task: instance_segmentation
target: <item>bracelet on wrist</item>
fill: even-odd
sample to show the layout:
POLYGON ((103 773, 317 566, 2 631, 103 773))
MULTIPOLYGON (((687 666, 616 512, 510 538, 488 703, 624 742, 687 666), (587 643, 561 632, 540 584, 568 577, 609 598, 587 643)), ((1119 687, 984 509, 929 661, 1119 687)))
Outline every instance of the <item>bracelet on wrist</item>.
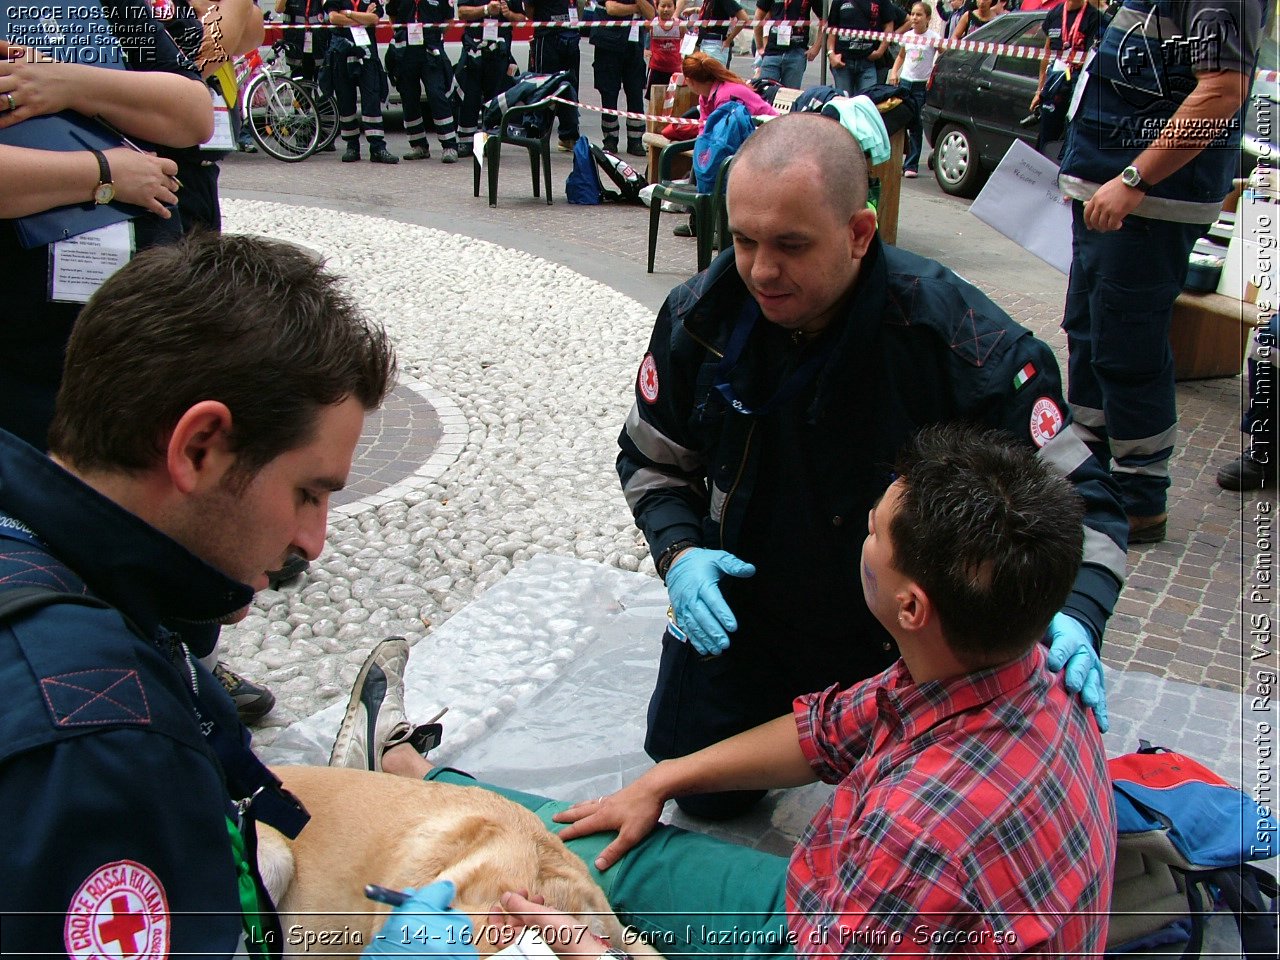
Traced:
POLYGON ((655 564, 656 571, 665 584, 667 574, 676 557, 686 549, 698 547, 694 540, 685 539, 676 541, 670 545, 659 555, 655 564))

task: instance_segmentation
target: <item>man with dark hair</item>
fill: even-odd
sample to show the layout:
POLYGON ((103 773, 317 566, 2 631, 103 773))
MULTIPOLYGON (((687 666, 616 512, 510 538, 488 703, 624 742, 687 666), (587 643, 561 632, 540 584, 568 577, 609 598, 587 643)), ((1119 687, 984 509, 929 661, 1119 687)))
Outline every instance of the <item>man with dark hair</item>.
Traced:
MULTIPOLYGON (((1018 437, 1074 483, 1086 502, 1084 562, 1063 608, 1049 626, 1050 662, 1107 724, 1097 647, 1124 577, 1126 529, 1116 490, 1066 417, 1053 352, 976 289, 938 263, 881 244, 867 199, 866 158, 843 126, 818 114, 794 114, 765 123, 740 149, 729 179, 729 224, 734 243, 707 271, 673 291, 659 315, 636 381, 636 400, 619 439, 622 488, 672 599, 673 628, 665 634, 658 682, 649 709, 646 751, 656 760, 682 756, 778 715, 802 692, 874 676, 897 658, 894 643, 847 580, 860 544, 854 522, 893 482, 890 466, 906 439, 923 425, 959 421, 1004 429, 1018 437)), ((757 792, 679 798, 686 812, 711 817, 735 817, 763 795, 757 792)))
POLYGON ((0 903, 4 948, 23 955, 137 953, 140 945, 161 944, 173 953, 227 956, 280 930, 255 872, 254 818, 294 835, 307 819, 250 751, 230 698, 198 658, 210 653, 217 625, 244 617, 253 594, 291 552, 314 559, 324 546, 329 495, 344 485, 366 412, 379 406, 393 382, 396 361, 384 331, 368 322, 332 276, 298 248, 255 238, 201 234, 142 254, 106 281, 82 311, 71 339, 47 456, 0 430, 0 700, 0 806, 14 813, 0 827, 0 871, 21 881, 6 885, 0 903))
MULTIPOLYGON (((896 479, 870 509, 859 563, 865 604, 902 653, 895 665, 869 680, 798 697, 784 716, 689 756, 662 762, 614 795, 570 806, 506 791, 545 819, 572 824, 559 835, 597 871, 615 911, 669 952, 721 952, 717 944, 745 945, 752 956, 894 956, 944 953, 1065 956, 1097 956, 1106 941, 1115 841, 1115 814, 1100 735, 1087 710, 1049 672, 1040 638, 1073 587, 1084 547, 1082 500, 1054 467, 1005 433, 953 426, 923 429, 900 455, 896 479), (809 823, 789 860, 657 823, 665 801, 688 793, 795 786, 820 779, 837 786, 809 823), (615 839, 586 836, 614 829, 615 839)), ((501 905, 517 922, 547 929, 561 957, 606 955, 578 922, 509 892, 501 905)), ((382 754, 382 770, 464 784, 466 775, 435 769, 404 744, 382 754)))

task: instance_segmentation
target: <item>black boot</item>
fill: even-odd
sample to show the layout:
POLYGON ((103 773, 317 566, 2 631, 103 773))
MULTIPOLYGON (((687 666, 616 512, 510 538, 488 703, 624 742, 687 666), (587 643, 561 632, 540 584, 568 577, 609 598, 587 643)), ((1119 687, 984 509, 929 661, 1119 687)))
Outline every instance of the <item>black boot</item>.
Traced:
POLYGON ((611 153, 617 153, 619 144, 619 138, 617 134, 604 136, 602 141, 603 149, 611 153))
POLYGON ((361 154, 358 140, 348 141, 346 149, 341 158, 341 162, 346 163, 357 162, 361 160, 361 154))
POLYGON ((1274 459, 1264 465, 1255 460, 1248 454, 1244 454, 1222 467, 1217 473, 1216 482, 1223 489, 1234 491, 1252 491, 1266 486, 1275 487, 1277 480, 1277 468, 1274 459))
POLYGON ((642 157, 646 156, 647 152, 640 137, 628 137, 626 154, 637 157, 642 157))
POLYGON ((399 158, 390 153, 386 148, 385 144, 380 142, 370 144, 370 161, 374 163, 391 165, 398 164, 399 158))

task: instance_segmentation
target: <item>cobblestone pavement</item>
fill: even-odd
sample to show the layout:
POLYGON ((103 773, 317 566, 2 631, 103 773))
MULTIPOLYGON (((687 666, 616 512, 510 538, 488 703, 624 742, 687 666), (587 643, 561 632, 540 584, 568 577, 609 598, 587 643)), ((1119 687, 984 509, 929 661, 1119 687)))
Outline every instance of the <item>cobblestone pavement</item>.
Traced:
MULTIPOLYGON (((1168 541, 1130 553, 1130 577, 1107 632, 1104 653, 1108 664, 1237 692, 1246 686, 1246 626, 1242 586, 1260 556, 1255 518, 1260 501, 1274 510, 1274 493, 1243 497, 1220 490, 1213 481, 1216 470, 1239 453, 1238 414, 1243 383, 1239 377, 1181 383, 1178 390, 1181 430, 1174 466, 1168 541)), ((513 151, 503 167, 497 208, 472 195, 472 168, 467 161, 448 168, 435 160, 388 167, 341 165, 332 153, 295 165, 279 164, 263 156, 234 155, 223 165, 223 195, 369 214, 488 240, 568 266, 656 309, 667 289, 693 272, 694 242, 671 236, 676 217, 663 217, 654 275, 646 275, 644 265, 649 211, 629 206, 575 207, 563 201, 563 184, 571 165, 569 155, 553 154, 554 205, 532 198, 524 156, 513 151)), ((1065 341, 1058 327, 1066 279, 967 214, 967 203, 943 195, 929 175, 904 183, 898 245, 945 262, 982 289, 1014 317, 1051 343, 1065 369, 1065 341)), ((364 483, 402 483, 419 468, 436 436, 421 404, 400 390, 363 444, 351 497, 364 496, 364 483)), ((583 131, 598 140, 598 115, 584 114, 583 131)), ((392 132, 388 140, 396 153, 408 147, 402 133, 392 132)))

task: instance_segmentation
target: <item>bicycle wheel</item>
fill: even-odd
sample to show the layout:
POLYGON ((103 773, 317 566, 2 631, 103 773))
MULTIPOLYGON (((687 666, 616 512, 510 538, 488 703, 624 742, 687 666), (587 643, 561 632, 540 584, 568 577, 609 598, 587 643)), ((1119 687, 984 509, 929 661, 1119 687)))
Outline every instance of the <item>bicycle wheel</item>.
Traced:
POLYGON ((268 156, 284 162, 297 162, 305 159, 315 152, 319 140, 320 122, 316 105, 309 93, 293 80, 264 72, 253 79, 243 93, 244 116, 254 139, 268 156))
POLYGON ((298 81, 311 96, 316 105, 319 118, 320 129, 318 142, 314 152, 319 152, 328 148, 337 137, 339 130, 339 118, 338 109, 335 97, 323 95, 317 83, 305 80, 298 81))

